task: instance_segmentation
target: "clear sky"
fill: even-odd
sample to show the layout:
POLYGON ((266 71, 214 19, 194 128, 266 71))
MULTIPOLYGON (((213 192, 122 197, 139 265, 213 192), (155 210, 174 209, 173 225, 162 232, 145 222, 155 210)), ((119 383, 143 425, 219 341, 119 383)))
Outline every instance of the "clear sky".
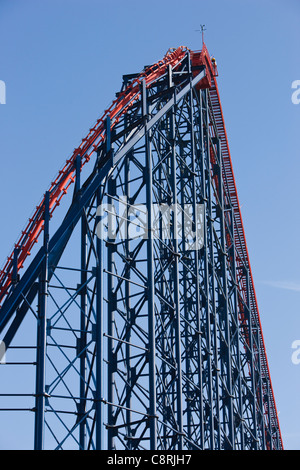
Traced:
MULTIPOLYGON (((195 50, 201 49, 200 24, 206 24, 205 41, 210 53, 216 57, 219 73, 218 81, 258 301, 271 374, 285 448, 300 450, 300 364, 292 363, 293 341, 300 340, 299 199, 300 149, 299 143, 300 105, 292 102, 292 83, 300 78, 299 48, 300 44, 300 0, 126 0, 0 0, 0 79, 6 84, 6 104, 0 104, 0 261, 2 265, 36 205, 58 171, 98 117, 102 115, 121 87, 122 75, 141 71, 143 67, 161 59, 169 48, 184 45, 195 50)), ((15 443, 17 433, 1 428, 0 433, 0 449, 25 445, 23 441, 15 443)))

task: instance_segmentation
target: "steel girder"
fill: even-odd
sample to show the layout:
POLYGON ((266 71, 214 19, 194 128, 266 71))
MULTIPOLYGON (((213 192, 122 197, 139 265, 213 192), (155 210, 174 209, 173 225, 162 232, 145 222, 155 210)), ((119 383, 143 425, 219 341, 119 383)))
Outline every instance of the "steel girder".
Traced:
MULTIPOLYGON (((36 378, 31 377, 34 391, 22 395, 34 416, 33 431, 35 448, 123 449, 130 450, 267 449, 279 440, 278 430, 271 429, 265 418, 266 386, 260 368, 260 331, 251 314, 250 295, 243 295, 239 289, 239 276, 249 278, 248 267, 236 262, 238 254, 234 234, 235 218, 224 180, 221 145, 211 107, 209 90, 198 85, 206 74, 204 68, 194 71, 188 50, 185 59, 174 71, 171 67, 148 88, 142 80, 140 97, 122 116, 113 128, 107 117, 105 142, 96 148, 94 169, 82 185, 79 156, 76 161, 76 178, 73 198, 65 217, 52 238, 49 208, 45 199, 45 224, 43 245, 22 277, 15 285, 1 310, 5 344, 13 346, 25 319, 31 315, 30 331, 37 335, 32 337, 36 378)), ((133 77, 124 76, 123 91, 133 77)))

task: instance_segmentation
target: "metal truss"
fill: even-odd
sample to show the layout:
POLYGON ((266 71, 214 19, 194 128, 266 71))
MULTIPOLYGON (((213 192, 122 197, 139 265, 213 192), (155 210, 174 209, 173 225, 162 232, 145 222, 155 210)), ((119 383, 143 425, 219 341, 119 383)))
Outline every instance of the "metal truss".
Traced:
MULTIPOLYGON (((79 152, 73 163, 74 193, 65 215, 55 232, 51 234, 51 191, 47 191, 43 204, 43 244, 21 278, 15 270, 10 289, 0 311, 2 339, 8 347, 6 368, 10 367, 9 352, 20 353, 15 363, 27 368, 23 352, 30 349, 34 356, 29 362, 35 372, 26 376, 29 393, 18 390, 1 392, 2 410, 27 410, 35 417, 30 423, 35 449, 116 449, 127 450, 282 449, 279 425, 274 419, 274 405, 270 379, 265 373, 261 330, 252 299, 252 279, 248 262, 242 255, 238 239, 237 216, 228 181, 211 89, 207 84, 208 70, 204 63, 195 63, 192 53, 186 49, 180 62, 167 64, 163 72, 149 84, 144 76, 138 83, 138 93, 113 124, 109 115, 105 120, 104 138, 93 147, 93 167, 84 182, 82 176, 83 153, 79 152), (8 405, 11 400, 24 401, 24 408, 8 405), (27 322, 28 335, 21 336, 27 322)), ((125 76, 121 92, 124 96, 137 75, 125 76)), ((13 266, 17 267, 18 249, 16 251, 13 266)))

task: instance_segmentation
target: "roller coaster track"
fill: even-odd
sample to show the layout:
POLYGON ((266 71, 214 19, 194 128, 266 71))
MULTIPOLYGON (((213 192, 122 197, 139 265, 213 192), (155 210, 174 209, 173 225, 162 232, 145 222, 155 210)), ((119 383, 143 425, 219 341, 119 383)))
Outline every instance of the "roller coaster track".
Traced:
MULTIPOLYGON (((245 340, 244 345, 247 354, 252 351, 252 366, 249 360, 249 374, 253 376, 258 370, 261 375, 260 388, 253 382, 256 407, 263 408, 265 427, 265 448, 278 449, 283 448, 278 417, 262 331, 259 312, 235 180, 222 108, 217 83, 217 70, 204 43, 202 51, 192 51, 185 47, 169 50, 163 59, 152 66, 146 67, 142 73, 130 77, 111 105, 97 121, 52 182, 21 235, 0 273, 0 332, 2 332, 16 314, 4 339, 5 344, 9 346, 28 309, 25 304, 18 310, 26 294, 31 301, 37 293, 37 287, 33 289, 33 282, 43 261, 45 253, 42 245, 35 262, 30 265, 22 276, 21 271, 30 255, 33 248, 39 241, 43 232, 47 235, 45 212, 48 210, 49 219, 53 217, 54 212, 73 183, 76 187, 81 169, 89 163, 93 155, 99 155, 99 149, 105 148, 101 158, 94 163, 90 176, 82 188, 82 205, 90 199, 100 181, 110 176, 117 163, 139 139, 145 135, 158 121, 186 92, 184 87, 179 92, 176 100, 167 102, 157 114, 148 121, 145 113, 138 127, 135 123, 128 138, 115 155, 111 152, 111 137, 120 120, 139 103, 143 103, 146 89, 151 90, 162 78, 175 77, 177 72, 180 82, 180 75, 184 61, 189 57, 191 61, 191 86, 196 90, 207 90, 211 137, 209 153, 212 169, 220 159, 220 174, 212 172, 213 189, 216 199, 224 198, 224 207, 233 209, 224 213, 225 232, 228 270, 235 262, 240 327, 245 340)), ((60 229, 50 242, 52 247, 59 246, 59 254, 67 243, 69 227, 77 222, 76 209, 71 206, 60 229)))

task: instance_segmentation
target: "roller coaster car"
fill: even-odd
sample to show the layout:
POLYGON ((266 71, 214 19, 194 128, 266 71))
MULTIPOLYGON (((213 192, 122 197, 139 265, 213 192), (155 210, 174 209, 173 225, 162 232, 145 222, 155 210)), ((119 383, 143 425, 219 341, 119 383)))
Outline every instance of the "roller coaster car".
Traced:
POLYGON ((218 76, 217 65, 216 60, 213 56, 211 59, 205 44, 201 51, 192 52, 191 56, 192 62, 192 66, 194 71, 193 75, 196 76, 204 65, 206 69, 206 76, 196 85, 196 89, 211 88, 212 84, 212 77, 218 76))

